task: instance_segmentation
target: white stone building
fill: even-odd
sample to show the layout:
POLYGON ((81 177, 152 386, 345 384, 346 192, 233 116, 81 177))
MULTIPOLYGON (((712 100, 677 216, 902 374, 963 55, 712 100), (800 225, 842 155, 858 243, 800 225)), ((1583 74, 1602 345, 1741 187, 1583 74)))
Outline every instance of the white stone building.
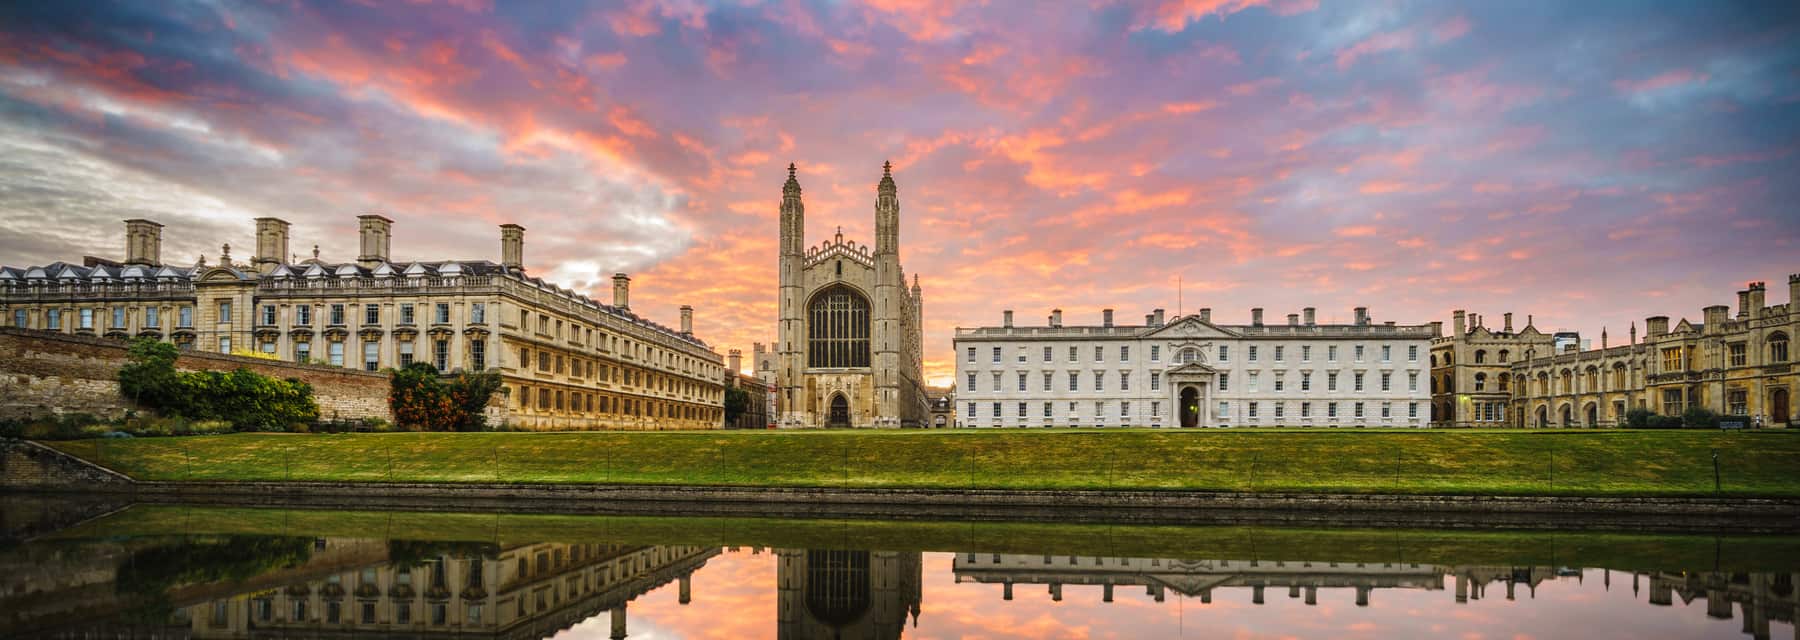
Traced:
POLYGON ((1353 324, 1319 325, 1313 308, 1289 316, 1286 324, 1264 325, 1261 309, 1253 309, 1250 325, 1214 325, 1209 308, 1165 323, 1161 308, 1146 316, 1143 325, 1114 325, 1110 308, 1099 325, 1062 325, 1061 310, 1053 311, 1046 326, 1013 326, 1011 310, 1000 327, 958 328, 954 339, 960 421, 972 427, 1081 426, 1185 427, 1200 426, 1299 426, 1424 427, 1430 422, 1428 364, 1432 325, 1373 324, 1365 308, 1358 307, 1353 324))

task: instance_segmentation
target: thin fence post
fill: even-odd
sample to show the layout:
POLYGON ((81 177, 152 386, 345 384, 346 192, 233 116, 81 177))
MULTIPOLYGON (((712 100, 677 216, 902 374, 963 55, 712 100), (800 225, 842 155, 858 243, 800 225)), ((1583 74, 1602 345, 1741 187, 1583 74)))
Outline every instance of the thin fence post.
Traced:
POLYGON ((499 448, 497 444, 493 450, 493 460, 494 480, 497 484, 501 481, 499 448))
POLYGON ((1714 489, 1715 493, 1721 492, 1721 479, 1719 457, 1718 450, 1715 448, 1711 450, 1711 457, 1714 479, 1714 489))

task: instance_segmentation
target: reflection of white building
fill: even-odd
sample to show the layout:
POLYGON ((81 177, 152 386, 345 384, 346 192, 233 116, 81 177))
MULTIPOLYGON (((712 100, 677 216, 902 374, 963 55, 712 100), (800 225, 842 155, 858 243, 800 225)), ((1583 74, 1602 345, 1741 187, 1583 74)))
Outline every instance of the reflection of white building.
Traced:
POLYGON ((841 550, 778 550, 778 639, 832 638, 838 640, 880 640, 901 638, 909 615, 916 624, 922 600, 922 561, 920 552, 847 551, 841 550))
POLYGON ((1435 329, 1430 325, 1374 324, 1365 308, 1357 308, 1352 324, 1318 324, 1312 307, 1303 314, 1289 314, 1287 324, 1263 324, 1261 309, 1253 309, 1250 325, 1213 324, 1209 308, 1165 323, 1161 308, 1146 316, 1143 325, 1115 324, 1109 308, 1098 325, 1063 325, 1061 310, 1053 310, 1046 326, 1014 326, 1010 310, 999 327, 958 328, 953 341, 957 365, 957 398, 965 426, 1132 426, 1145 427, 1248 426, 1425 426, 1431 418, 1426 360, 1435 329))
POLYGON ((715 547, 538 543, 503 549, 496 558, 434 556, 420 566, 383 562, 334 570, 324 575, 193 604, 184 610, 194 639, 236 639, 295 633, 330 635, 396 634, 411 637, 472 637, 506 639, 544 639, 597 615, 610 614, 613 639, 626 637, 626 602, 671 582, 679 582, 679 602, 689 603, 690 575, 720 551, 715 547))
POLYGON ((1003 585, 1003 599, 1012 600, 1014 584, 1047 585, 1051 599, 1061 601, 1065 585, 1101 586, 1103 602, 1112 602, 1115 586, 1142 587, 1160 603, 1168 590, 1210 604, 1215 588, 1250 588, 1252 603, 1263 604, 1266 587, 1286 587, 1290 598, 1304 597, 1307 605, 1314 605, 1320 588, 1354 588, 1356 605, 1367 606, 1371 592, 1378 588, 1442 590, 1444 568, 1423 564, 1234 560, 1191 560, 976 553, 963 553, 956 556, 952 565, 956 580, 1003 585))

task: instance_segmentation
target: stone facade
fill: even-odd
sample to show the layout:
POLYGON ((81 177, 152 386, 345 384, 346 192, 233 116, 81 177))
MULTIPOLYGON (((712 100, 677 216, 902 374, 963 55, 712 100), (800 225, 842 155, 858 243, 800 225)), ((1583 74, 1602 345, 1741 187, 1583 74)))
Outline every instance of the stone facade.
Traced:
POLYGON ((160 225, 144 220, 127 221, 127 254, 124 262, 88 257, 81 266, 64 263, 18 268, 0 266, 0 325, 66 334, 168 340, 188 352, 258 352, 291 362, 319 362, 336 367, 372 371, 426 361, 446 373, 461 370, 499 370, 504 380, 505 404, 490 413, 512 426, 536 429, 621 429, 718 428, 722 420, 722 358, 691 333, 692 308, 682 307, 679 330, 654 323, 630 310, 628 276, 614 275, 614 302, 608 306, 523 272, 523 227, 501 224, 501 263, 484 260, 399 262, 390 259, 392 221, 378 215, 361 216, 358 260, 338 263, 321 259, 316 245, 311 259, 300 260, 288 254, 288 223, 274 218, 257 219, 257 254, 247 263, 233 262, 226 244, 217 264, 172 265, 160 262, 160 225))
MULTIPOLYGON (((775 388, 759 376, 742 373, 740 369, 742 365, 742 352, 738 349, 728 350, 725 387, 742 389, 749 394, 749 403, 746 410, 735 421, 726 424, 726 428, 739 429, 767 429, 773 426, 774 413, 770 411, 775 388)), ((760 351, 761 344, 756 345, 760 351)))
POLYGON ((922 374, 922 296, 916 275, 909 290, 899 256, 899 205, 897 190, 888 165, 876 190, 876 243, 873 248, 844 240, 841 231, 830 240, 811 248, 805 246, 803 201, 794 168, 791 164, 780 207, 779 320, 776 359, 781 427, 893 427, 922 425, 928 418, 922 374))
POLYGON ((1525 360, 1512 363, 1512 425, 1528 427, 1568 427, 1610 425, 1621 422, 1629 409, 1644 408, 1665 416, 1679 416, 1692 406, 1767 426, 1793 425, 1800 420, 1793 397, 1800 392, 1800 379, 1791 345, 1793 337, 1800 332, 1800 274, 1790 275, 1788 304, 1766 305, 1766 284, 1755 281, 1739 292, 1735 316, 1726 304, 1704 307, 1699 324, 1682 318, 1671 328, 1669 316, 1647 317, 1642 342, 1634 324, 1626 345, 1613 346, 1603 331, 1600 349, 1585 349, 1577 338, 1555 351, 1531 351, 1525 360))
POLYGON ((1702 308, 1700 323, 1682 319, 1671 326, 1669 316, 1646 317, 1642 337, 1634 322, 1623 344, 1613 344, 1613 338, 1603 329, 1596 349, 1574 332, 1544 333, 1533 326, 1529 315, 1524 329, 1513 331, 1511 313, 1505 314, 1503 329, 1485 327, 1480 316, 1456 310, 1451 333, 1433 339, 1431 356, 1434 427, 1591 427, 1620 425, 1629 411, 1643 408, 1662 415, 1678 416, 1693 406, 1740 418, 1749 425, 1782 426, 1800 421, 1793 398, 1800 390, 1800 376, 1789 344, 1800 329, 1800 273, 1789 277, 1789 303, 1766 305, 1766 284, 1755 281, 1739 291, 1736 313, 1726 304, 1702 308))
MULTIPOLYGON (((0 419, 27 419, 53 415, 85 413, 108 419, 118 419, 134 405, 120 394, 117 373, 127 361, 128 343, 113 339, 0 327, 0 419)), ((391 419, 388 405, 389 379, 387 375, 322 365, 274 361, 259 358, 183 350, 175 363, 178 369, 190 371, 230 371, 243 368, 275 378, 301 380, 311 385, 323 420, 391 419)))
POLYGON ((1245 426, 1425 426, 1430 419, 1425 365, 1432 326, 1371 322, 1366 308, 1357 308, 1353 324, 1318 324, 1310 307, 1302 314, 1291 314, 1286 324, 1264 325, 1261 309, 1252 309, 1252 322, 1244 325, 1213 324, 1210 309, 1164 323, 1161 309, 1147 315, 1142 325, 1115 325, 1110 308, 1104 311, 1100 325, 1063 325, 1061 310, 1053 310, 1046 326, 1014 326, 1008 310, 1000 327, 958 328, 954 339, 957 367, 957 400, 962 406, 961 425, 976 427, 1013 426, 1119 426, 1156 427, 1245 426))

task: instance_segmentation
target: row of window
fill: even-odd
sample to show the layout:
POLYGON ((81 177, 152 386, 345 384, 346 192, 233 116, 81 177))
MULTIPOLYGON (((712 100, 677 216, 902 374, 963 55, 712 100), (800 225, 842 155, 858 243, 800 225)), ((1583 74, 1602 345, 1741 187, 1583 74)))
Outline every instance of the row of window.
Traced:
MULTIPOLYGON (((541 373, 567 374, 575 378, 591 378, 598 382, 617 383, 627 386, 642 386, 649 390, 697 395, 702 391, 698 385, 689 380, 674 376, 622 366, 609 365, 597 360, 568 356, 540 348, 535 353, 536 370, 541 373)), ((519 347, 520 370, 532 368, 534 351, 527 347, 519 347)))
POLYGON ((520 385, 516 391, 517 407, 521 409, 536 409, 540 411, 565 411, 581 414, 602 414, 623 416, 696 420, 710 420, 716 416, 716 409, 680 403, 628 397, 617 397, 600 393, 543 388, 520 385))
MULTIPOLYGON (((345 326, 348 310, 354 306, 343 303, 333 303, 324 306, 328 326, 345 326)), ((257 324, 264 326, 274 326, 279 324, 279 308, 273 304, 262 304, 257 324)), ((437 324, 447 324, 451 322, 451 305, 447 303, 435 303, 430 306, 431 322, 437 324)), ((294 317, 294 326, 311 326, 313 322, 313 305, 301 304, 293 307, 294 317)), ((362 309, 363 325, 381 325, 381 304, 363 304, 362 309)), ((398 325, 416 324, 417 315, 414 303, 402 303, 398 305, 399 311, 398 325)), ((469 324, 485 324, 485 303, 470 303, 469 324)), ((219 321, 228 324, 231 320, 231 301, 219 301, 219 321)))
MULTIPOLYGON (((80 308, 75 310, 75 328, 79 330, 97 330, 96 324, 97 316, 95 308, 80 308)), ((63 309, 52 308, 43 310, 44 323, 41 328, 62 331, 64 323, 63 309)), ((129 307, 117 306, 108 308, 111 318, 108 329, 128 329, 127 314, 129 307)), ((155 306, 143 307, 144 329, 159 329, 162 322, 162 308, 155 306)), ((182 306, 175 309, 176 328, 193 328, 193 306, 182 306)), ((12 326, 18 328, 33 328, 31 323, 32 315, 28 309, 14 309, 12 316, 12 326)))
MULTIPOLYGON (((1107 371, 1093 370, 1091 389, 1098 392, 1106 390, 1107 371)), ((1067 391, 1076 392, 1081 390, 1081 371, 1067 371, 1067 391)), ((1313 391, 1313 371, 1300 371, 1299 376, 1299 392, 1313 391)), ((1381 372, 1379 376, 1379 390, 1385 392, 1393 391, 1393 372, 1381 372)), ((1119 391, 1131 391, 1131 371, 1117 371, 1119 391)), ((1272 391, 1283 392, 1287 389, 1287 379, 1283 372, 1277 372, 1272 378, 1272 391)), ((966 390, 972 393, 980 391, 978 372, 966 372, 966 390)), ((1260 392, 1260 371, 1246 374, 1248 392, 1260 392)), ((1041 372, 1041 391, 1053 391, 1055 372, 1041 372)), ((1029 372, 1016 372, 1016 389, 1021 392, 1028 391, 1029 372)), ((1365 371, 1352 374, 1353 391, 1360 392, 1365 391, 1365 371)), ((1338 371, 1326 373, 1326 391, 1338 392, 1338 371)), ((995 392, 1004 391, 1001 372, 991 372, 992 382, 988 390, 995 392)), ((1230 391, 1230 373, 1222 372, 1217 375, 1218 391, 1230 391)), ((1418 392, 1419 372, 1407 372, 1408 392, 1418 392)), ((1161 372, 1150 372, 1148 378, 1149 390, 1160 390, 1161 372)), ((1481 385, 1478 375, 1478 391, 1481 385)))
MULTIPOLYGON (((1190 347, 1177 354, 1177 362, 1184 363, 1201 361, 1199 349, 1190 347)), ((1286 345, 1272 345, 1273 362, 1285 362, 1288 353, 1286 345)), ((1313 345, 1299 345, 1299 362, 1311 362, 1313 358, 1313 345)), ((1259 345, 1246 345, 1246 361, 1258 363, 1260 354, 1259 345)), ((1131 345, 1118 345, 1118 362, 1131 362, 1131 345)), ((1230 345, 1218 345, 1216 362, 1230 362, 1230 345)), ((1326 345, 1326 360, 1330 362, 1339 361, 1339 345, 1326 345)), ((1380 362, 1392 362, 1393 345, 1380 345, 1380 362)), ((1092 349, 1094 362, 1105 362, 1106 345, 1095 345, 1092 349)), ((1080 346, 1068 346, 1067 351, 1067 362, 1080 362, 1080 346)), ((1149 362, 1161 362, 1161 345, 1149 345, 1149 362)), ((1354 361, 1365 362, 1366 345, 1353 345, 1354 361)), ((1054 362, 1054 346, 1042 346, 1042 363, 1054 362)), ((1003 347, 995 346, 991 348, 991 363, 1003 363, 1003 347)), ((1407 362, 1418 362, 1419 345, 1407 345, 1407 362)), ((970 346, 966 348, 966 363, 977 363, 978 347, 970 346)), ((1023 363, 1028 361, 1029 347, 1020 346, 1017 351, 1017 362, 1023 363)))
MULTIPOLYGON (((450 368, 450 343, 448 339, 430 339, 427 345, 430 361, 440 372, 448 372, 450 368)), ((377 340, 361 341, 361 369, 368 371, 380 371, 383 366, 381 358, 381 342, 377 340)), ((324 342, 323 362, 333 366, 347 366, 346 355, 347 341, 338 339, 329 339, 324 342)), ((469 344, 469 365, 472 370, 481 371, 486 369, 486 340, 474 339, 469 344)), ((411 340, 396 340, 396 368, 403 368, 415 362, 415 342, 411 340)), ((301 363, 312 362, 315 356, 312 342, 294 342, 292 349, 292 361, 301 363)), ((258 343, 258 351, 279 358, 277 341, 263 340, 258 343)), ((234 345, 230 336, 217 337, 219 353, 232 353, 234 345)))
MULTIPOLYGON (((1254 419, 1261 417, 1262 401, 1247 401, 1244 406, 1247 418, 1254 419)), ((1298 418, 1314 418, 1314 402, 1298 402, 1298 418)), ((1274 418, 1286 418, 1287 402, 1268 402, 1272 409, 1274 418)), ((1132 418, 1132 401, 1118 401, 1118 416, 1122 418, 1132 418)), ((1094 401, 1092 416, 1101 417, 1108 415, 1108 401, 1094 401)), ((1325 402, 1325 418, 1338 418, 1340 402, 1325 402)), ((1365 402, 1351 402, 1351 418, 1365 418, 1365 402)), ((1055 418, 1055 402, 1040 402, 1042 418, 1055 418)), ((1231 401, 1220 401, 1217 405, 1217 417, 1223 419, 1230 417, 1231 401)), ((1379 407, 1379 418, 1392 418, 1394 408, 1392 402, 1380 402, 1379 407)), ((1031 402, 1016 402, 1016 417, 1021 418, 1029 417, 1031 402)), ((1003 417, 1004 402, 990 402, 990 417, 998 419, 1003 417)), ((1079 402, 1067 402, 1067 410, 1063 417, 1074 419, 1079 417, 1079 402)), ((1149 417, 1155 418, 1161 417, 1161 401, 1148 401, 1149 417)), ((966 417, 972 419, 978 418, 979 402, 966 402, 966 417)), ((1419 402, 1407 402, 1407 418, 1419 418, 1419 402)))
MULTIPOLYGON (((609 335, 603 330, 596 335, 596 328, 573 322, 566 323, 543 312, 536 315, 537 331, 541 336, 566 340, 586 347, 617 354, 621 357, 646 361, 653 365, 710 375, 712 371, 701 361, 690 356, 642 342, 635 342, 629 337, 621 339, 619 335, 609 335)), ((522 332, 530 327, 531 311, 527 309, 519 309, 519 327, 522 332)))

